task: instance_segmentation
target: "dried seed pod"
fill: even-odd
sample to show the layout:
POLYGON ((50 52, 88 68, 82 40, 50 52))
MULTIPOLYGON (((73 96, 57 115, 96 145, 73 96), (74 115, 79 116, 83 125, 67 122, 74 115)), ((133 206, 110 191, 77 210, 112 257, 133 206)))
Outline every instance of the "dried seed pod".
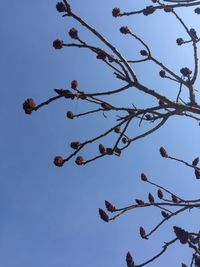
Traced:
POLYGON ((178 238, 178 239, 182 244, 186 244, 188 242, 189 234, 188 232, 181 228, 176 226, 173 227, 173 228, 177 238, 178 238))
POLYGON ((193 160, 192 164, 193 166, 197 166, 199 162, 199 157, 197 157, 193 160))
POLYGON ((139 199, 135 199, 136 203, 139 205, 144 205, 146 203, 144 201, 139 199))
POLYGON ((23 104, 23 108, 25 112, 25 113, 30 115, 34 110, 35 106, 36 108, 36 104, 35 101, 31 98, 29 98, 25 100, 23 104))
POLYGON ((105 201, 105 205, 107 209, 109 212, 113 212, 116 211, 115 205, 114 207, 110 202, 109 203, 106 199, 105 201))
POLYGON ((99 144, 99 151, 101 154, 105 154, 106 152, 106 148, 102 145, 104 144, 99 144))
POLYGON ((56 156, 54 159, 54 164, 59 167, 63 166, 64 162, 64 159, 60 156, 56 156))
POLYGON ((109 221, 109 217, 106 212, 102 209, 99 208, 99 213, 100 217, 103 221, 108 222, 109 221))
POLYGON ((131 254, 130 253, 129 251, 126 256, 126 259, 127 267, 135 267, 133 259, 131 254))
POLYGON ((161 211, 162 216, 165 218, 169 218, 169 214, 167 212, 163 211, 161 211))
POLYGON ((147 176, 143 173, 141 173, 141 180, 143 181, 147 181, 148 180, 147 176))
POLYGON ((166 150, 162 147, 160 147, 160 152, 161 156, 166 158, 169 157, 169 156, 166 150))
POLYGON ((150 203, 154 203, 155 202, 154 197, 150 192, 148 195, 148 198, 150 203))
POLYGON ((146 236, 146 234, 145 229, 141 226, 139 230, 140 234, 140 236, 144 239, 148 239, 146 236))
POLYGON ((163 193, 161 189, 158 189, 157 194, 158 198, 163 199, 163 193))

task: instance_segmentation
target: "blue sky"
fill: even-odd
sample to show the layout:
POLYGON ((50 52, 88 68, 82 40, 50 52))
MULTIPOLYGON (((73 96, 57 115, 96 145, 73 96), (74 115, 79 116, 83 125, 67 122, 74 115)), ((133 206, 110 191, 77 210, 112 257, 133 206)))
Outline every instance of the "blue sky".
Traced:
MULTIPOLYGON (((160 250, 163 242, 173 238, 172 226, 177 224, 190 230, 197 227, 195 223, 199 218, 197 212, 192 211, 191 217, 187 216, 178 218, 164 227, 147 242, 139 238, 138 229, 142 224, 148 231, 160 218, 160 212, 151 210, 132 212, 107 225, 99 219, 98 208, 103 207, 105 198, 119 207, 130 204, 137 198, 147 198, 148 192, 156 192, 139 180, 140 173, 144 172, 155 181, 188 198, 199 197, 199 182, 195 179, 192 171, 160 157, 158 152, 161 145, 174 155, 185 159, 190 162, 199 154, 199 128, 196 122, 183 118, 172 118, 162 129, 150 136, 133 144, 120 158, 104 158, 83 167, 77 167, 72 160, 62 168, 57 168, 52 164, 55 155, 67 155, 71 151, 69 147, 70 142, 91 137, 105 129, 112 122, 112 117, 93 116, 72 121, 66 120, 65 114, 69 109, 76 113, 88 108, 80 101, 59 101, 34 113, 30 116, 25 115, 22 109, 22 104, 26 98, 32 97, 39 103, 54 95, 53 88, 69 87, 72 80, 77 79, 81 90, 89 92, 118 88, 123 84, 116 80, 108 68, 87 51, 71 49, 64 49, 57 51, 52 47, 53 40, 59 38, 69 42, 68 32, 71 27, 76 26, 84 40, 90 40, 93 44, 100 45, 99 41, 70 18, 62 18, 55 9, 56 1, 28 1, 2 1, 0 13, 1 48, 0 111, 1 132, 0 145, 1 154, 0 197, 0 265, 4 267, 62 267, 66 266, 109 267, 125 266, 125 256, 128 250, 134 255, 136 263, 140 263, 160 250)), ((185 36, 184 31, 169 14, 161 12, 148 17, 140 16, 116 19, 111 16, 112 8, 118 6, 123 10, 131 10, 150 4, 151 1, 94 1, 90 0, 80 1, 70 0, 73 9, 104 35, 109 40, 127 57, 139 57, 140 45, 133 40, 120 34, 119 27, 126 24, 148 42, 152 48, 154 54, 174 70, 178 72, 181 67, 192 67, 193 63, 191 59, 192 51, 190 46, 178 48, 175 43, 176 38, 185 36)), ((176 96, 178 88, 174 88, 174 83, 166 82, 158 77, 159 68, 147 64, 135 67, 135 71, 145 84, 158 88, 172 98, 176 96)), ((157 267, 166 262, 172 266, 179 266, 182 261, 187 262, 190 251, 183 246, 175 245, 168 254, 149 266, 157 267)), ((118 103, 143 105, 150 104, 152 100, 138 93, 124 94, 114 100, 118 103)), ((194 15, 192 9, 181 13, 189 24, 198 31, 199 17, 194 15)), ((98 148, 98 143, 86 150, 84 156, 95 155, 98 148)), ((131 129, 133 133, 139 131, 135 123, 131 129)), ((114 134, 106 143, 113 142, 114 134)))

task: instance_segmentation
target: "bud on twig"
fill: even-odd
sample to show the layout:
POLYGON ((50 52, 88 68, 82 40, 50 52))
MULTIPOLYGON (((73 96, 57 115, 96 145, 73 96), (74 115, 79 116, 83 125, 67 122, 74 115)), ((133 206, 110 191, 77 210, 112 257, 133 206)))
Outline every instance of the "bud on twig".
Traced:
POLYGON ((103 221, 108 222, 109 220, 109 218, 107 214, 104 210, 99 208, 99 213, 100 217, 103 221))
POLYGON ((146 236, 146 234, 145 229, 141 226, 139 230, 140 234, 140 236, 144 239, 148 239, 146 236))
POLYGON ((143 173, 141 173, 141 180, 143 181, 147 181, 148 180, 147 176, 143 173))
POLYGON ((56 156, 54 159, 54 164, 58 167, 59 167, 63 166, 64 162, 64 159, 60 156, 56 156))
POLYGON ((157 194, 158 198, 163 199, 163 193, 160 188, 159 190, 158 188, 157 194))
POLYGON ((166 158, 169 157, 169 156, 166 150, 162 147, 160 147, 160 152, 161 156, 166 158))
POLYGON ((167 219, 169 216, 169 214, 167 212, 163 211, 161 211, 162 216, 167 219))
POLYGON ((127 267, 135 267, 133 259, 129 251, 126 256, 126 259, 127 267))
POLYGON ((105 205, 107 209, 109 212, 113 212, 117 210, 116 209, 111 203, 106 200, 105 201, 105 205))
POLYGON ((193 166, 197 166, 199 162, 199 157, 198 157, 194 159, 192 163, 193 166))
POLYGON ((146 203, 144 201, 139 199, 135 199, 135 200, 138 205, 142 205, 142 206, 146 203))
POLYGON ((155 200, 154 199, 153 195, 150 193, 149 192, 148 198, 150 203, 154 203, 155 200))
POLYGON ((105 154, 106 152, 106 151, 105 147, 101 144, 99 144, 99 151, 101 154, 105 154))

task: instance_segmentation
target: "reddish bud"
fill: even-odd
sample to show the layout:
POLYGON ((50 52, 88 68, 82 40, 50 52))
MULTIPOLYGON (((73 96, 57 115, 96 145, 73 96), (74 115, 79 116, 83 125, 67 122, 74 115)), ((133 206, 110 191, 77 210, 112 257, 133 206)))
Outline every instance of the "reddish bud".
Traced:
POLYGON ((148 198, 150 203, 154 203, 155 202, 154 199, 153 195, 150 193, 149 192, 148 198))
POLYGON ((77 141, 75 142, 71 142, 70 146, 72 147, 70 148, 76 149, 74 150, 78 149, 81 143, 77 141))
POLYGON ((66 115, 68 117, 66 118, 73 119, 74 117, 74 116, 73 112, 69 111, 68 111, 66 115))
POLYGON ((177 38, 176 43, 178 43, 176 44, 180 46, 181 45, 185 42, 184 41, 182 38, 177 38))
POLYGON ((135 200, 138 205, 142 205, 142 206, 146 203, 144 201, 139 199, 135 199, 135 200))
POLYGON ((166 151, 163 147, 160 147, 160 152, 161 156, 166 158, 169 157, 168 153, 166 151))
POLYGON ((96 58, 99 59, 105 60, 107 56, 106 52, 105 52, 101 50, 101 51, 98 52, 96 58))
POLYGON ((58 2, 56 5, 56 8, 58 12, 65 12, 66 11, 65 6, 62 2, 58 2))
POLYGON ((120 9, 116 7, 114 9, 113 7, 112 13, 113 17, 118 17, 120 14, 120 9))
POLYGON ((78 86, 78 84, 77 80, 73 80, 71 83, 71 88, 75 90, 77 90, 78 86))
POLYGON ((147 6, 143 11, 143 13, 146 17, 147 16, 151 14, 154 13, 155 9, 156 10, 154 6, 150 5, 151 6, 147 6))
POLYGON ((120 28, 120 32, 123 34, 129 34, 130 32, 129 28, 127 26, 123 26, 120 28))
POLYGON ((159 190, 158 188, 157 194, 158 198, 163 199, 163 193, 160 188, 159 190))
POLYGON ((76 164, 79 165, 83 165, 85 162, 84 158, 82 156, 78 156, 75 161, 76 164))
POLYGON ((105 154, 106 152, 106 148, 102 145, 104 144, 99 144, 99 151, 101 154, 105 154))
POLYGON ((185 77, 188 77, 192 72, 188 67, 183 67, 185 68, 181 68, 180 70, 181 74, 185 77))
POLYGON ((23 104, 23 108, 25 112, 25 113, 30 115, 34 110, 35 106, 36 108, 36 104, 35 101, 31 98, 29 98, 25 100, 23 104))
POLYGON ((147 181, 148 180, 147 176, 143 173, 141 173, 141 180, 143 181, 147 181))
POLYGON ((100 217, 103 221, 108 222, 109 221, 109 217, 106 212, 102 209, 99 208, 99 213, 100 217))
POLYGON ((68 33, 69 35, 72 39, 78 39, 78 30, 77 29, 73 27, 73 29, 72 27, 68 33))
POLYGON ((109 202, 105 200, 105 205, 107 209, 109 212, 113 212, 116 211, 116 208, 109 202))
POLYGON ((197 166, 199 162, 199 157, 198 157, 194 159, 192 163, 193 166, 197 166))
POLYGON ((200 13, 200 8, 196 8, 194 11, 195 13, 199 15, 200 13))
POLYGON ((63 47, 64 41, 62 40, 57 39, 53 41, 53 47, 56 49, 61 49, 63 47))
POLYGON ((54 159, 54 164, 59 167, 63 166, 64 162, 64 159, 60 156, 56 156, 54 159))
POLYGON ((134 263, 133 259, 129 251, 126 256, 126 259, 127 267, 134 267, 135 266, 134 263))
POLYGON ((140 234, 140 236, 144 239, 148 239, 146 236, 146 234, 145 229, 141 226, 139 230, 140 234))
POLYGON ((169 219, 169 214, 167 212, 163 211, 161 211, 162 216, 167 219, 168 217, 169 219))

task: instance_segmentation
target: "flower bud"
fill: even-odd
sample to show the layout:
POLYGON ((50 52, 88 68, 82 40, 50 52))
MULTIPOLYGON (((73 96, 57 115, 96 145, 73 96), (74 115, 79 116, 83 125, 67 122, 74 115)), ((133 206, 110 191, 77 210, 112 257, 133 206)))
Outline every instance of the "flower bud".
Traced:
POLYGON ((133 259, 129 251, 126 256, 126 259, 127 267, 135 267, 133 259))
POLYGON ((176 235, 176 236, 178 239, 182 244, 186 244, 188 241, 189 235, 190 234, 181 228, 180 227, 174 226, 173 229, 174 227, 174 231, 176 235))
POLYGON ((158 198, 163 199, 163 193, 160 188, 159 190, 158 188, 157 194, 158 198))
POLYGON ((104 144, 99 144, 99 151, 101 154, 105 154, 106 152, 106 150, 104 146, 102 145, 104 144))
POLYGON ((120 32, 123 34, 129 34, 130 32, 129 28, 127 26, 123 26, 120 28, 120 32))
POLYGON ((148 196, 149 202, 153 204, 155 202, 154 199, 154 197, 153 196, 150 192, 148 196))
POLYGON ((116 7, 114 9, 113 7, 112 13, 113 17, 118 17, 120 14, 120 9, 116 7))
POLYGON ((78 149, 81 143, 77 141, 75 142, 71 142, 70 146, 72 147, 70 148, 76 149, 74 150, 78 149))
POLYGON ((57 39, 53 41, 53 47, 56 49, 61 49, 63 47, 64 41, 62 40, 57 39))
POLYGON ((116 209, 111 203, 106 200, 105 201, 105 205, 107 209, 109 212, 113 212, 117 210, 116 209))
POLYGON ((138 205, 142 205, 142 206, 146 203, 144 201, 139 199, 135 199, 135 200, 138 205))
POLYGON ((56 7, 57 11, 61 13, 61 12, 65 12, 66 11, 65 6, 62 2, 58 2, 56 5, 56 7))
POLYGON ((66 118, 73 119, 74 117, 74 116, 73 112, 69 111, 68 111, 66 115, 68 117, 66 118))
POLYGON ((162 216, 167 219, 169 216, 169 214, 167 212, 163 211, 161 211, 162 216))
POLYGON ((104 210, 99 208, 99 213, 100 217, 103 221, 108 222, 109 220, 109 218, 107 214, 104 210))
POLYGON ((197 166, 199 162, 199 157, 198 157, 194 159, 192 163, 193 166, 197 166))
POLYGON ((82 156, 78 156, 75 161, 76 164, 79 165, 83 165, 85 162, 84 158, 82 156))
POLYGON ((159 73, 160 77, 163 78, 164 78, 166 74, 164 70, 161 70, 159 73))
POLYGON ((36 108, 36 104, 35 101, 31 98, 29 98, 25 100, 23 104, 23 108, 25 112, 25 113, 30 115, 34 110, 35 106, 36 108))
POLYGON ((60 156, 56 156, 54 159, 54 164, 59 167, 63 166, 64 162, 64 159, 60 156))
POLYGON ((73 80, 71 83, 71 88, 75 90, 77 90, 78 86, 78 84, 77 80, 73 80))
POLYGON ((78 39, 78 30, 77 29, 73 27, 73 29, 72 27, 68 33, 69 35, 72 39, 78 39))
POLYGON ((140 234, 140 236, 144 239, 148 239, 146 236, 146 234, 145 229, 141 226, 139 230, 140 234))
POLYGON ((147 181, 148 180, 147 176, 143 173, 141 173, 141 180, 143 181, 147 181))
POLYGON ((160 152, 161 156, 166 158, 169 157, 169 156, 166 150, 162 147, 160 147, 160 152))

